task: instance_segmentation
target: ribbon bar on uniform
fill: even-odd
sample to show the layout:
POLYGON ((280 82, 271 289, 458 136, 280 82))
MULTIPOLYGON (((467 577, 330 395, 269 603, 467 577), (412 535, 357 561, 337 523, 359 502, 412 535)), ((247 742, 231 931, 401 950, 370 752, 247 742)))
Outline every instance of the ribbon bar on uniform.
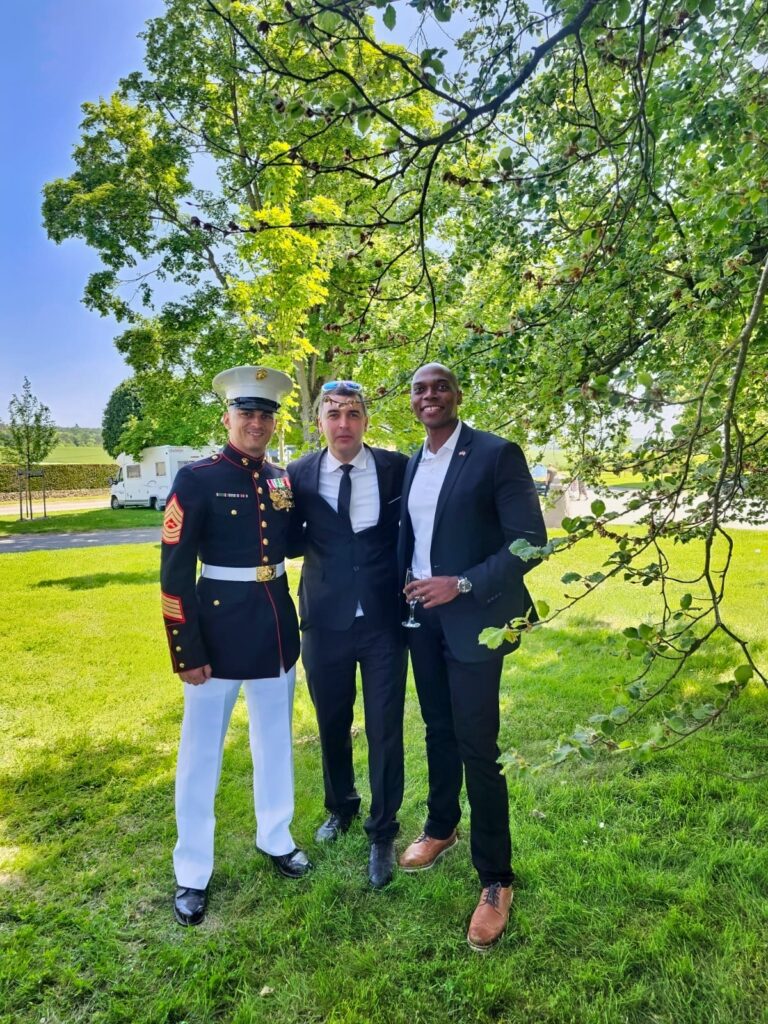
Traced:
POLYGON ((201 569, 201 575, 207 578, 224 581, 247 582, 266 582, 274 580, 285 574, 285 563, 281 562, 277 564, 252 567, 235 567, 211 565, 203 563, 201 569))

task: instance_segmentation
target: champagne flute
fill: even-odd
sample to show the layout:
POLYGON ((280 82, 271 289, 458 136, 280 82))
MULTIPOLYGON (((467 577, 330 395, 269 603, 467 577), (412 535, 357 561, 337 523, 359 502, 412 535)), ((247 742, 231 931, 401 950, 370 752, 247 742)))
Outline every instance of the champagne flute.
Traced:
MULTIPOLYGON (((420 628, 420 623, 416 621, 414 615, 417 604, 419 603, 417 598, 407 600, 410 608, 408 620, 403 622, 402 625, 407 628, 420 628)), ((406 570, 405 579, 406 586, 418 578, 410 567, 406 570)))

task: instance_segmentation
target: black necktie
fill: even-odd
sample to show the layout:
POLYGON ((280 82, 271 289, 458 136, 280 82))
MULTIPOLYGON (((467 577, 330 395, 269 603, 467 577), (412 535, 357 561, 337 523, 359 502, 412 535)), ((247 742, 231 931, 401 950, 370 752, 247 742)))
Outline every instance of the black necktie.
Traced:
POLYGON ((351 472, 353 468, 351 464, 342 464, 340 468, 343 474, 340 483, 338 497, 338 513, 342 520, 351 527, 350 507, 352 486, 351 483, 351 472))

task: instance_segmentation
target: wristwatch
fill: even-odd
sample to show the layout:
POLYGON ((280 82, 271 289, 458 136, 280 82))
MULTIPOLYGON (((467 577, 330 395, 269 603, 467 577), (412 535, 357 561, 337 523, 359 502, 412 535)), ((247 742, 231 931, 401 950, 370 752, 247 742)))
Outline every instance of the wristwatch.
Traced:
POLYGON ((459 576, 457 580, 457 589, 460 594, 467 594, 471 592, 472 588, 472 582, 465 576, 459 576))

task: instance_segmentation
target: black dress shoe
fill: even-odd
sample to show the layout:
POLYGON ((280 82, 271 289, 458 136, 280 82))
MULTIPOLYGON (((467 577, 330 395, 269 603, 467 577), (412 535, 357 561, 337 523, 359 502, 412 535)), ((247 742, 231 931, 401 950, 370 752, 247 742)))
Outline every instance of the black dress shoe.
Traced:
POLYGON ((313 866, 304 852, 297 848, 290 853, 283 855, 269 855, 276 868, 283 876, 294 879, 298 879, 303 877, 311 870, 313 866))
POLYGON ((375 889, 380 889, 389 884, 392 880, 395 862, 395 854, 394 839, 371 843, 368 865, 368 876, 371 886, 375 889))
POLYGON ((173 904, 174 916, 177 922, 183 926, 192 926, 200 924, 204 919, 207 906, 208 890, 185 887, 178 887, 175 893, 173 904))
POLYGON ((345 817, 332 812, 323 824, 315 831, 315 841, 319 843, 332 842, 336 840, 340 834, 346 833, 350 827, 354 816, 345 817))

